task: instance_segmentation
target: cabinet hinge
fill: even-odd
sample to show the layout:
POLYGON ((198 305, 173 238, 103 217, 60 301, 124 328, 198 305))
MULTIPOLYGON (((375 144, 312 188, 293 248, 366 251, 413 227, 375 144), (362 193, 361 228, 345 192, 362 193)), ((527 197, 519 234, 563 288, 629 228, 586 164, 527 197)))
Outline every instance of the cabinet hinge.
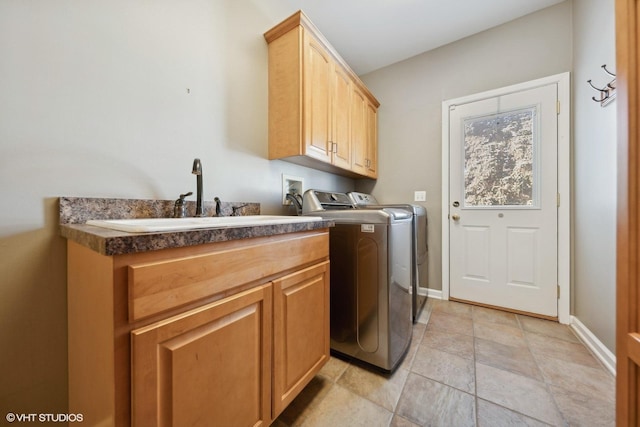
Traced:
POLYGON ((560 299, 560 287, 561 286, 557 285, 557 299, 560 299))
POLYGON ((561 200, 560 197, 560 193, 557 193, 557 207, 560 207, 561 200))
POLYGON ((560 102, 561 101, 557 100, 557 115, 561 114, 560 113, 560 102))

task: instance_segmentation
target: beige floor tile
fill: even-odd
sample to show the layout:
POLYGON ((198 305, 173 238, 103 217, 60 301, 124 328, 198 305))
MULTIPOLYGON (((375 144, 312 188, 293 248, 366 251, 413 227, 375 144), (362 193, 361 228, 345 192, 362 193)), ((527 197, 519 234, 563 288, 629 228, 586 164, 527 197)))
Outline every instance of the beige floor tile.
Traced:
POLYGON ((560 324, 560 323, 548 320, 540 319, 522 315, 516 315, 524 331, 532 332, 547 336, 553 337, 567 341, 574 342, 580 342, 567 325, 560 324))
POLYGON ((480 363, 476 363, 477 398, 481 398, 533 418, 554 425, 563 425, 562 417, 544 383, 527 377, 485 365, 480 363))
POLYGON ((516 318, 515 314, 499 310, 478 306, 472 306, 472 316, 474 321, 478 321, 490 323, 495 324, 501 324, 514 327, 519 328, 519 325, 516 318))
POLYGON ((406 355, 397 369, 405 369, 410 370, 417 350, 423 338, 426 329, 426 325, 418 323, 413 325, 412 341, 406 355))
POLYGON ((574 390, 586 396, 604 400, 611 402, 615 402, 615 378, 602 368, 593 368, 578 364, 549 358, 538 360, 538 364, 547 383, 560 387, 566 390, 574 390))
POLYGON ((347 362, 339 358, 331 356, 329 360, 323 367, 320 371, 319 374, 326 377, 334 382, 340 377, 349 366, 349 362, 347 362))
POLYGON ((366 398, 390 411, 394 411, 405 383, 409 370, 399 368, 391 375, 386 375, 367 370, 358 366, 351 365, 338 380, 339 385, 361 396, 366 398))
POLYGON ((359 426, 366 427, 386 427, 390 424, 393 413, 362 397, 336 384, 327 392, 325 398, 313 407, 304 421, 304 427, 355 427, 359 426))
POLYGON ((424 334, 426 330, 426 324, 417 323, 413 325, 412 336, 412 342, 415 342, 419 344, 423 338, 424 334))
POLYGON ((475 405, 473 396, 456 389, 413 373, 411 373, 407 379, 406 385, 397 409, 396 414, 416 424, 424 426, 454 426, 458 427, 475 426, 475 405))
POLYGON ((527 347, 527 343, 525 339, 524 334, 520 328, 502 324, 490 323, 479 321, 474 321, 474 336, 480 338, 515 347, 527 347))
POLYGON ((415 357, 415 355, 419 346, 416 344, 412 343, 410 347, 398 366, 397 366, 396 370, 402 369, 406 370, 410 370, 413 364, 415 357))
POLYGON ((450 332, 472 336, 473 336, 473 321, 469 318, 438 311, 434 311, 431 316, 427 325, 427 331, 432 330, 437 330, 445 332, 450 332))
POLYGON ((568 391, 558 387, 552 386, 551 391, 559 408, 567 422, 572 426, 591 427, 600 427, 615 426, 615 405, 613 402, 586 396, 574 390, 568 391))
POLYGON ((545 380, 544 379, 531 353, 527 347, 515 347, 479 338, 475 338, 475 351, 476 361, 480 363, 519 374, 541 381, 545 380))
POLYGON ((280 415, 277 420, 279 425, 290 426, 301 426, 308 415, 319 403, 325 397, 328 392, 334 385, 333 381, 321 375, 316 375, 311 381, 293 401, 280 415))
POLYGON ((475 384, 474 363, 473 359, 469 359, 426 346, 420 346, 417 353, 412 367, 412 371, 423 376, 461 390, 468 393, 475 393, 475 384))
POLYGON ((470 359, 474 359, 474 338, 469 335, 458 334, 440 331, 436 329, 432 329, 425 332, 421 345, 426 346, 450 353, 457 355, 464 358, 470 359))
POLYGON ((452 314, 457 316, 464 317, 471 319, 472 317, 472 306, 468 304, 461 303, 452 301, 440 300, 435 300, 433 306, 432 313, 445 313, 452 314))
POLYGON ((318 426, 324 427, 359 426, 409 427, 424 426, 488 426, 492 427, 511 426, 615 426, 615 379, 595 358, 567 326, 554 322, 453 302, 428 299, 418 323, 413 326, 412 342, 407 355, 396 372, 390 376, 333 356, 320 372, 274 423, 273 427, 318 426))
POLYGON ((435 300, 432 298, 428 298, 421 312, 418 317, 417 323, 423 324, 427 324, 431 313, 433 308, 434 302, 435 300))
POLYGON ((526 332, 525 337, 531 351, 536 359, 548 358, 552 358, 579 364, 595 368, 601 368, 601 364, 582 343, 571 342, 530 332, 526 332))
POLYGON ((540 427, 549 426, 547 424, 510 410, 482 399, 478 399, 477 406, 477 427, 511 427, 515 426, 532 427, 540 427))
POLYGON ((407 419, 397 415, 394 415, 394 416, 390 425, 390 427, 420 427, 419 425, 412 422, 408 420, 407 419))

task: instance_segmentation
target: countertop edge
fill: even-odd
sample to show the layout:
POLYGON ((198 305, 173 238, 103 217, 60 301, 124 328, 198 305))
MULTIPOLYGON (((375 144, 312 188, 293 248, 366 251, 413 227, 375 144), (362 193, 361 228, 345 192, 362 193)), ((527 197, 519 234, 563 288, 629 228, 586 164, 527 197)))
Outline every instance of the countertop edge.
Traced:
POLYGON ((131 233, 116 231, 84 224, 60 224, 60 232, 61 236, 93 250, 103 255, 110 256, 153 251, 172 248, 185 247, 226 241, 246 239, 306 231, 310 231, 333 227, 336 223, 330 219, 310 222, 299 222, 273 225, 221 227, 182 231, 147 233, 131 233))

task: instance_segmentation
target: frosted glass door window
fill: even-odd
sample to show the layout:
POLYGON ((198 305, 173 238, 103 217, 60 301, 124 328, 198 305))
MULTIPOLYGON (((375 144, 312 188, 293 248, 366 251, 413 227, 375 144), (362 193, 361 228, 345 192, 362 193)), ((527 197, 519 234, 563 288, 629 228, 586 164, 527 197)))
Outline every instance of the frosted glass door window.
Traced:
POLYGON ((538 122, 537 108, 533 107, 479 117, 467 118, 463 120, 464 150, 464 207, 538 207, 538 177, 536 161, 538 146, 538 122))

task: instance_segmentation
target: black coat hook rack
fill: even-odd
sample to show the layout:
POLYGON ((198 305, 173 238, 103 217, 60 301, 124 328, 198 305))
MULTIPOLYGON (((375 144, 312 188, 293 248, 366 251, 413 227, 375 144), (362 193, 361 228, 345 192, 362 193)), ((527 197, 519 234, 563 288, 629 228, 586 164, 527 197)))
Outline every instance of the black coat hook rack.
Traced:
POLYGON ((604 72, 614 78, 603 88, 599 88, 595 86, 592 82, 592 80, 588 80, 587 83, 594 89, 600 93, 599 98, 595 97, 596 96, 592 97, 592 101, 599 102, 602 107, 607 105, 615 99, 616 93, 616 75, 608 70, 605 64, 600 67, 604 70, 604 72))

